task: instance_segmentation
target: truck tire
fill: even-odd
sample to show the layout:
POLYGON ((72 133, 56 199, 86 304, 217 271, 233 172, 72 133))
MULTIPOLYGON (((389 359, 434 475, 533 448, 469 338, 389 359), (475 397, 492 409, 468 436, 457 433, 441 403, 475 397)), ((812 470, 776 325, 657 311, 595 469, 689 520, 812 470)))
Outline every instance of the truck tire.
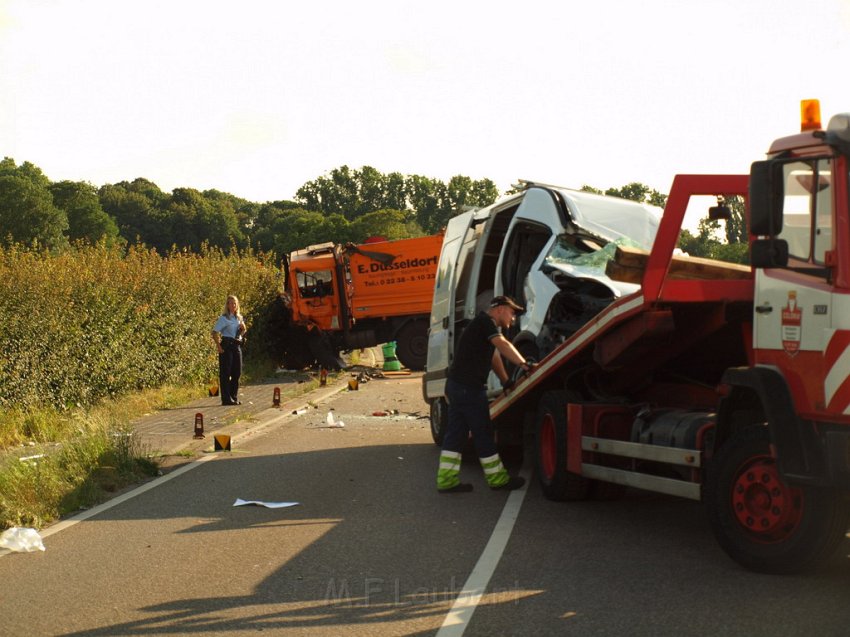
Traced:
POLYGON ((767 573, 798 573, 816 568, 831 557, 848 529, 848 503, 843 495, 831 489, 802 486, 788 486, 781 477, 775 459, 771 456, 769 430, 765 425, 747 427, 734 434, 723 446, 708 467, 703 496, 712 530, 718 542, 727 554, 747 569, 767 573))
POLYGON ((443 397, 430 400, 430 422, 432 438, 437 445, 441 447, 446 430, 448 415, 448 405, 443 397))
POLYGON ((427 361, 428 339, 428 326, 425 320, 415 320, 407 322, 399 331, 396 338, 397 344, 396 355, 403 366, 411 370, 419 371, 424 369, 427 361))
POLYGON ((308 331, 308 340, 309 348, 314 358, 318 363, 322 367, 329 370, 339 370, 344 368, 344 364, 333 344, 330 336, 318 329, 308 331))
POLYGON ((287 331, 285 338, 285 344, 283 358, 283 364, 285 368, 293 370, 301 370, 316 363, 316 358, 309 346, 309 335, 307 330, 300 326, 292 326, 287 331))
POLYGON ((538 407, 535 430, 535 454, 538 479, 544 494, 549 499, 559 501, 581 500, 587 498, 590 481, 582 476, 567 471, 567 433, 566 406, 572 394, 565 391, 548 391, 542 396, 538 407))

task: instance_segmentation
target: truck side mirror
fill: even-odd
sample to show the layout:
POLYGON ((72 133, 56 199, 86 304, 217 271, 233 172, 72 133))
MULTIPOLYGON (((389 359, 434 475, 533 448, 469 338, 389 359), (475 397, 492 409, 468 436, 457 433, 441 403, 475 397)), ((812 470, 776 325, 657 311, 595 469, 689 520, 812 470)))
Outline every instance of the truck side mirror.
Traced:
POLYGON ((754 240, 751 244, 751 248, 750 261, 753 268, 770 268, 783 267, 787 266, 789 253, 787 240, 782 239, 769 238, 754 240))
POLYGON ((749 216, 750 234, 760 236, 776 236, 782 231, 782 202, 784 198, 784 192, 781 168, 782 164, 770 160, 754 162, 751 167, 749 186, 749 216))
POLYGON ((709 208, 708 213, 709 220, 715 221, 716 220, 727 220, 731 219, 731 209, 724 203, 718 203, 718 205, 709 208))

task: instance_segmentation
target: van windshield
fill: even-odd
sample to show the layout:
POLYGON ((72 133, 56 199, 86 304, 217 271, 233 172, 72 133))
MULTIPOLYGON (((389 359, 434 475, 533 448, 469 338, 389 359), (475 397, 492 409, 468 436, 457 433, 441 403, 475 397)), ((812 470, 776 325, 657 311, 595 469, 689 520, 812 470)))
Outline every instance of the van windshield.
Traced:
POLYGON ((569 270, 578 275, 605 276, 606 264, 614 258, 617 246, 623 246, 643 249, 642 245, 626 237, 621 237, 602 246, 596 240, 585 238, 569 233, 559 235, 546 257, 543 263, 552 266, 561 266, 559 269, 567 269, 562 266, 566 266, 569 270))

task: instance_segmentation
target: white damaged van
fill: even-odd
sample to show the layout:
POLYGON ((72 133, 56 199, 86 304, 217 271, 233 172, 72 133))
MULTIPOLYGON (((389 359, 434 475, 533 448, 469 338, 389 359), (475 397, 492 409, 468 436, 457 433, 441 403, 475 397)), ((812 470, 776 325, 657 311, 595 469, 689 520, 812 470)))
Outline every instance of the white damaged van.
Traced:
MULTIPOLYGON (((451 218, 447 226, 436 276, 430 322, 426 372, 423 378, 423 396, 430 406, 432 437, 440 445, 446 424, 445 380, 460 335, 465 325, 497 295, 509 295, 527 309, 506 335, 525 356, 540 360, 612 301, 636 290, 637 285, 613 281, 605 275, 605 267, 619 244, 650 250, 660 221, 661 209, 632 201, 530 182, 522 182, 521 189, 488 207, 451 218)), ((500 386, 493 373, 489 384, 495 393, 500 386)))

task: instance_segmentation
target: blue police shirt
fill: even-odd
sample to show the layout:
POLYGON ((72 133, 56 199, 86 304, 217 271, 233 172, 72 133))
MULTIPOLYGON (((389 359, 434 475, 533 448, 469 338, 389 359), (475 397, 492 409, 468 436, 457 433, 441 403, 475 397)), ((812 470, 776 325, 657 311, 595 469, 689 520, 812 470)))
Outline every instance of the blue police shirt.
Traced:
POLYGON ((213 329, 213 331, 220 333, 223 338, 236 338, 239 332, 240 319, 234 315, 220 315, 213 329))

